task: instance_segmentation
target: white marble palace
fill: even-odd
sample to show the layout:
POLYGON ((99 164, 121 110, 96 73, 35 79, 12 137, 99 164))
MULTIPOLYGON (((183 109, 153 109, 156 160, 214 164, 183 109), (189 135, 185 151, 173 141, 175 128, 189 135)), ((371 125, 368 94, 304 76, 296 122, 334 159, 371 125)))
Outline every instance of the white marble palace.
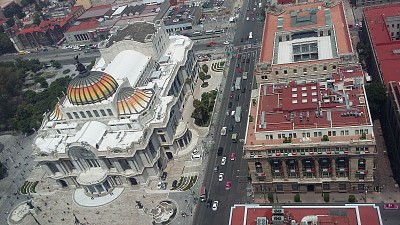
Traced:
POLYGON ((166 166, 167 162, 175 156, 179 150, 184 148, 191 142, 192 136, 191 131, 187 129, 186 122, 181 121, 181 110, 184 106, 186 97, 193 87, 198 70, 192 49, 193 42, 185 36, 168 36, 162 23, 135 22, 120 30, 106 41, 99 43, 101 57, 90 72, 77 60, 77 74, 71 81, 64 97, 60 99, 52 112, 46 115, 33 145, 33 152, 39 165, 46 171, 46 175, 55 180, 59 188, 83 188, 88 196, 99 196, 106 195, 118 186, 138 188, 147 186, 150 179, 157 177, 166 166))

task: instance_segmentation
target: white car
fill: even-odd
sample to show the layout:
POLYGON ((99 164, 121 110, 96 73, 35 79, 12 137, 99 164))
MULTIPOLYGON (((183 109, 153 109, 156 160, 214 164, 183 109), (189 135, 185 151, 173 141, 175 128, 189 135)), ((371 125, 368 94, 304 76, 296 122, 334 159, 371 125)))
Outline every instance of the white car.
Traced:
POLYGON ((220 173, 219 176, 219 180, 220 182, 223 181, 224 173, 220 173))
POLYGON ((221 165, 225 165, 226 163, 227 158, 226 157, 222 157, 221 164, 221 165))
POLYGON ((222 127, 221 132, 221 136, 225 136, 227 132, 227 127, 222 127))
POLYGON ((249 17, 246 17, 246 21, 249 21, 249 17))
POLYGON ((217 211, 219 202, 218 201, 214 201, 212 206, 212 210, 215 211, 217 211))
POLYGON ((229 41, 224 41, 223 44, 225 45, 229 45, 229 41))

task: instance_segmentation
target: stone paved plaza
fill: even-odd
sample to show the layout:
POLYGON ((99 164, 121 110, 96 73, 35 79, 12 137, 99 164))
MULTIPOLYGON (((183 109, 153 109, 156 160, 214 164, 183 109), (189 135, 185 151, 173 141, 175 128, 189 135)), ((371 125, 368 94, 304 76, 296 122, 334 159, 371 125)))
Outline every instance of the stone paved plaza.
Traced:
MULTIPOLYGON (((75 219, 74 214, 79 221, 84 224, 98 225, 105 224, 118 224, 122 225, 141 224, 151 224, 153 220, 150 210, 156 208, 157 204, 163 200, 168 199, 168 193, 155 193, 147 194, 141 190, 136 191, 125 189, 121 196, 110 203, 99 207, 82 207, 77 205, 73 199, 73 191, 57 191, 47 195, 33 196, 34 205, 40 208, 37 212, 33 214, 36 219, 41 224, 54 224, 67 225, 74 224, 75 219), (136 201, 140 201, 143 202, 144 209, 138 209, 136 206, 136 201)), ((19 224, 27 225, 36 224, 32 215, 28 215, 19 224)))

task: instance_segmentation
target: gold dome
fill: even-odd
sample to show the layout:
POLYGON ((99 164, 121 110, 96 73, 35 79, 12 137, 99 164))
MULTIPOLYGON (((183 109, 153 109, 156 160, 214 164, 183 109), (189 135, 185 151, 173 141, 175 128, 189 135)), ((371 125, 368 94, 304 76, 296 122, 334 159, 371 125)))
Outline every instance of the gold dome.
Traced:
POLYGON ((140 113, 143 111, 147 108, 154 93, 152 90, 148 89, 143 90, 141 89, 135 89, 128 87, 130 88, 125 88, 121 90, 118 94, 118 100, 117 104, 118 110, 119 115, 126 115, 140 113))
POLYGON ((67 96, 70 102, 75 105, 82 105, 95 103, 107 99, 115 93, 118 87, 118 85, 114 78, 110 75, 106 73, 98 71, 91 71, 89 75, 83 76, 79 75, 72 80, 69 85, 67 91, 67 96))

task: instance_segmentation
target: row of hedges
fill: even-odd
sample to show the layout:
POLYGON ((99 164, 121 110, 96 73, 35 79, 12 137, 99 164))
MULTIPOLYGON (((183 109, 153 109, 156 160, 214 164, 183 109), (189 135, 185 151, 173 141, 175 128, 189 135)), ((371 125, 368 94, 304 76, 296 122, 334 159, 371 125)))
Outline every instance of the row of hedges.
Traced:
POLYGON ((23 185, 20 189, 21 194, 25 194, 24 195, 31 193, 36 193, 36 187, 39 182, 39 181, 32 182, 26 181, 25 181, 23 185))
POLYGON ((198 178, 196 174, 195 176, 191 176, 189 177, 185 176, 181 176, 177 185, 175 188, 171 188, 171 190, 187 191, 188 190, 192 188, 196 182, 198 178))

